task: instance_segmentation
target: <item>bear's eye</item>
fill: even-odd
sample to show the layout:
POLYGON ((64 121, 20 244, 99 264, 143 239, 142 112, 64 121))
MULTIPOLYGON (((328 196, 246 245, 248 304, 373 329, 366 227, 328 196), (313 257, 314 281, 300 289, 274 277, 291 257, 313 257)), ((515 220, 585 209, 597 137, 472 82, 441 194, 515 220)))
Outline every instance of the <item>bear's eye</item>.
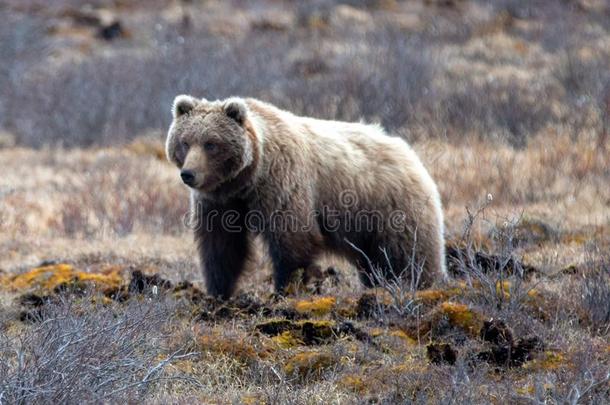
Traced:
POLYGON ((215 150, 217 146, 215 143, 209 141, 204 143, 204 150, 210 152, 215 150))
POLYGON ((181 147, 184 152, 186 152, 188 150, 189 146, 187 142, 185 141, 181 141, 180 144, 181 147))

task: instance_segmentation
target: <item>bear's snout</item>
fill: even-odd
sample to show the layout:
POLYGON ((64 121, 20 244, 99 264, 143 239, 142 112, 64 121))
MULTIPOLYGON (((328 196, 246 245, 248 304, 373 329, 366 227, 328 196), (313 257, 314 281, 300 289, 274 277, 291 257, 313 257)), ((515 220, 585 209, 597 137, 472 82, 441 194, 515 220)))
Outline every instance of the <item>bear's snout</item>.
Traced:
POLYGON ((192 187, 194 185, 195 181, 195 174, 190 170, 181 170, 180 175, 181 178, 183 182, 187 185, 192 187))

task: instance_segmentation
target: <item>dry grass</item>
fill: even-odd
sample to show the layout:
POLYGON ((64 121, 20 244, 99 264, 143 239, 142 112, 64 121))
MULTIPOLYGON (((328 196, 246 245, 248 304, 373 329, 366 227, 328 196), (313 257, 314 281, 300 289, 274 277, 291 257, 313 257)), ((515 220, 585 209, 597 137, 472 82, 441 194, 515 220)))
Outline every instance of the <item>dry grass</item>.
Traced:
MULTIPOLYGON (((489 273, 482 267, 464 267, 458 281, 415 293, 396 285, 376 292, 375 307, 362 318, 362 292, 352 269, 329 258, 339 271, 338 283, 324 281, 316 288, 320 297, 298 288, 296 297, 277 302, 268 296, 270 269, 263 258, 256 262, 241 287, 259 302, 253 309, 209 307, 178 293, 163 297, 168 313, 125 323, 126 333, 137 333, 124 348, 112 346, 98 349, 109 363, 130 361, 120 373, 101 370, 114 380, 110 387, 97 389, 100 380, 90 380, 79 367, 64 369, 71 379, 76 372, 88 384, 64 399, 119 401, 135 397, 159 401, 283 402, 316 403, 332 400, 340 403, 376 399, 386 403, 454 400, 486 403, 498 397, 513 401, 562 401, 581 396, 583 402, 596 402, 608 394, 606 382, 608 341, 608 262, 602 253, 608 246, 607 190, 601 187, 608 175, 600 155, 574 152, 567 145, 587 151, 587 139, 546 142, 542 138, 527 149, 517 150, 474 141, 464 146, 437 142, 416 144, 439 180, 447 212, 450 240, 468 244, 470 256, 482 249, 498 254, 500 263, 523 258, 538 271, 527 278, 508 270, 489 273), (543 352, 537 352, 522 366, 494 371, 496 366, 480 363, 473 369, 470 365, 487 348, 478 335, 485 319, 504 319, 519 339, 535 334, 546 344, 543 352), (163 322, 164 316, 174 320, 155 346, 140 346, 141 322, 163 322), (457 353, 455 365, 431 364, 425 352, 429 342, 447 342, 457 353), (286 330, 274 336, 259 332, 256 325, 295 316, 286 330), (554 172, 540 162, 541 156, 558 156, 554 172), (152 383, 142 383, 144 376, 153 371, 152 383), (430 158, 434 150, 451 159, 430 158), (468 205, 475 216, 468 218, 463 207, 468 205), (440 380, 454 382, 448 387, 433 383, 440 380), (533 186, 544 182, 546 190, 533 186)), ((98 318, 109 311, 129 315, 133 305, 150 309, 155 301, 137 295, 122 304, 104 296, 99 277, 127 284, 130 269, 138 268, 176 280, 200 281, 189 231, 179 225, 188 195, 169 164, 155 158, 155 148, 43 151, 12 149, 1 152, 0 158, 13 175, 4 177, 2 267, 8 273, 3 277, 5 350, 17 350, 29 359, 20 370, 5 362, 0 371, 5 398, 30 400, 55 398, 66 382, 51 380, 49 390, 32 376, 47 373, 35 364, 50 361, 54 368, 80 361, 91 337, 106 333, 116 341, 119 331, 98 318), (39 314, 20 316, 13 298, 26 291, 53 297, 54 286, 76 278, 96 286, 91 299, 71 295, 42 306, 84 331, 83 346, 70 346, 67 353, 40 344, 40 338, 59 339, 36 324, 39 314), (158 192, 144 195, 139 181, 97 181, 94 193, 91 181, 74 181, 74 172, 86 167, 103 167, 107 178, 120 178, 120 172, 146 173, 147 187, 158 192), (148 211, 107 209, 121 204, 152 199, 148 211), (26 272, 43 260, 66 260, 71 265, 57 265, 26 272), (77 215, 73 227, 66 227, 65 218, 75 215, 70 208, 87 207, 85 216, 77 215), (122 200, 104 198, 120 190, 122 200), (21 317, 36 323, 24 326, 17 318, 21 317), (104 229, 89 220, 110 225, 104 229)), ((102 179, 90 174, 87 179, 102 179)))
POLYGON ((119 18, 130 35, 106 43, 76 19, 72 0, 11 2, 0 8, 0 91, 0 402, 36 402, 371 403, 604 403, 608 397, 610 341, 610 145, 608 139, 610 94, 608 9, 602 2, 463 1, 459 2, 319 1, 302 7, 294 2, 156 2, 157 11, 140 1, 92 3, 119 18), (337 271, 307 285, 296 283, 289 298, 272 297, 269 264, 261 244, 235 299, 223 304, 203 295, 191 236, 183 223, 189 197, 174 168, 165 161, 162 141, 172 97, 181 91, 214 98, 237 94, 261 97, 298 113, 337 119, 378 121, 411 141, 438 183, 445 208, 448 244, 454 251, 451 282, 421 291, 394 282, 368 292, 360 287, 354 269, 331 256, 321 263, 337 271))

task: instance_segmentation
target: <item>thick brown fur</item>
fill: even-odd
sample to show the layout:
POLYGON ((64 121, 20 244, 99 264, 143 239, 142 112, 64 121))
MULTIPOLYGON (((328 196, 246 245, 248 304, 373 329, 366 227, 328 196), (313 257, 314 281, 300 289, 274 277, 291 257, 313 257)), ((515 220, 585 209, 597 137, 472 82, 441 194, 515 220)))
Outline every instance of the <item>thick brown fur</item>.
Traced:
POLYGON ((359 268, 362 282, 368 287, 379 283, 379 274, 392 279, 405 270, 419 279, 419 287, 447 277, 444 262, 443 221, 440 199, 435 184, 412 149, 401 139, 389 136, 378 126, 299 117, 258 100, 234 98, 212 102, 179 95, 174 102, 174 120, 167 137, 167 155, 171 162, 195 176, 191 195, 196 238, 209 293, 227 298, 232 294, 248 255, 251 233, 263 233, 273 264, 276 290, 281 293, 296 269, 309 267, 324 250, 347 257, 359 268))

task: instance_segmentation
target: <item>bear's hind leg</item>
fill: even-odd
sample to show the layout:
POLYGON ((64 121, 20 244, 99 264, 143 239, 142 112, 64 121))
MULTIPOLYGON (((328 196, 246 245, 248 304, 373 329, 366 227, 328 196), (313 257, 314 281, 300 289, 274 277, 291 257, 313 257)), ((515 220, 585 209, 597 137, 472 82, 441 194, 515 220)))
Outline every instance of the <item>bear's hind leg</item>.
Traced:
POLYGON ((410 285, 412 281, 416 283, 418 279, 418 271, 421 267, 414 263, 413 256, 408 251, 377 240, 362 241, 359 245, 348 243, 347 251, 348 251, 347 257, 353 265, 357 267, 359 278, 364 287, 371 288, 381 285, 386 282, 394 282, 398 280, 402 281, 410 285))
POLYGON ((293 275, 297 269, 306 269, 313 264, 316 257, 319 251, 319 246, 313 239, 311 235, 304 233, 286 233, 282 234, 267 234, 267 240, 269 247, 269 253, 273 262, 274 272, 274 285, 277 293, 282 294, 289 283, 292 279, 293 275))

